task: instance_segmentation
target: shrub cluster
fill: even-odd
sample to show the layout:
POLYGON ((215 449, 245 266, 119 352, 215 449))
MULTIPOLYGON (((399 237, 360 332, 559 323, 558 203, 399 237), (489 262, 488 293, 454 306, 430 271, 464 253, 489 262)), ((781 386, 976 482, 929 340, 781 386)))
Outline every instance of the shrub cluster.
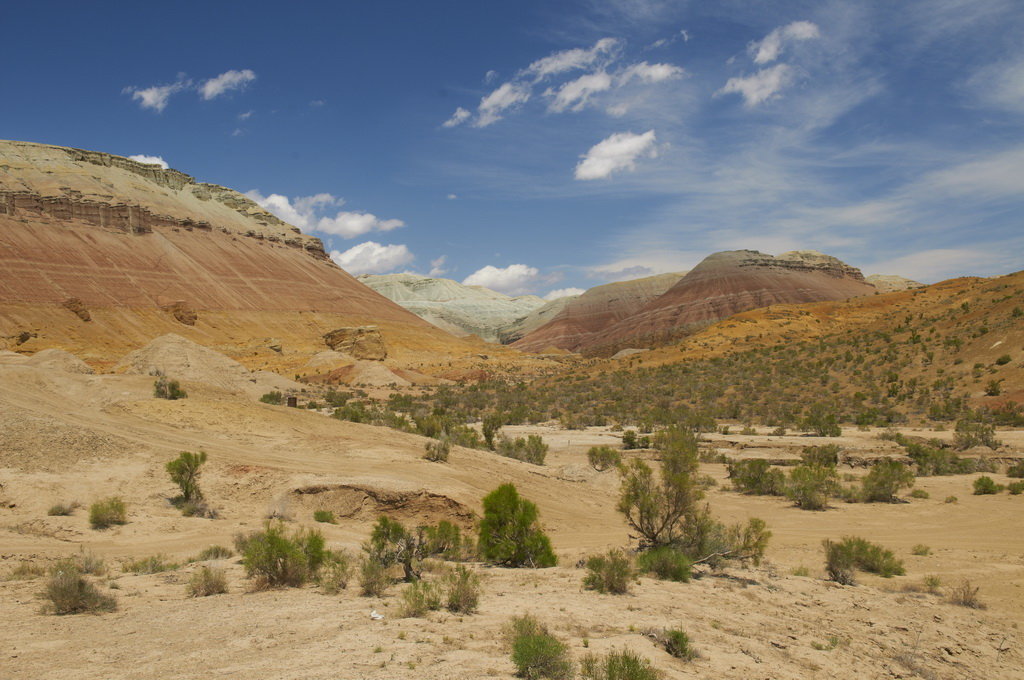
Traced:
POLYGON ((450 439, 446 436, 442 436, 440 439, 428 441, 425 446, 425 453, 423 458, 432 462, 447 462, 449 457, 451 446, 450 439))
POLYGON ((90 507, 89 514, 89 521, 93 529, 104 529, 116 524, 122 525, 127 523, 127 510, 126 505, 122 499, 118 497, 111 497, 93 503, 90 507))
POLYGON ((586 562, 587 573, 583 580, 584 588, 610 594, 624 594, 628 592, 630 582, 634 575, 633 565, 628 555, 620 549, 612 549, 605 555, 599 555, 588 558, 586 562))
POLYGON ((567 645, 552 634, 547 628, 530 614, 513 618, 506 628, 506 639, 511 651, 511 659, 516 668, 516 676, 528 680, 538 680, 542 678, 557 680, 567 680, 573 676, 574 666, 567 645))
POLYGON ((187 594, 191 597, 204 597, 227 592, 227 579, 224 570, 207 566, 202 566, 192 574, 186 588, 187 594))
POLYGON ((580 677, 586 680, 657 680, 662 677, 661 673, 651 666, 650 662, 634 652, 627 649, 614 650, 602 656, 590 654, 584 656, 580 663, 580 677))
POLYGON ((165 376, 160 375, 154 383, 154 397, 163 399, 172 400, 187 398, 187 394, 180 386, 178 380, 170 380, 165 376))
POLYGON ((1000 493, 1005 487, 1003 485, 997 484, 990 476, 982 476, 974 480, 973 485, 973 491, 974 495, 988 495, 1000 493))
POLYGON ((728 464, 728 473, 735 489, 747 494, 758 495, 784 495, 786 491, 786 479, 783 471, 772 467, 767 459, 745 459, 728 464))
POLYGON ((243 557, 243 563, 248 577, 254 579, 257 588, 298 587, 317 575, 328 554, 322 534, 315 530, 299 530, 289 535, 281 522, 268 521, 263 530, 235 536, 235 548, 243 557))
POLYGON ((500 435, 495 444, 495 451, 501 455, 537 465, 543 465, 549 448, 539 435, 530 435, 526 438, 518 437, 513 439, 500 435))
POLYGON ((838 543, 826 538, 823 542, 827 571, 831 580, 844 585, 851 585, 855 582, 853 573, 857 569, 878 574, 886 578, 896 575, 903 575, 905 571, 901 560, 896 559, 893 552, 859 537, 845 537, 838 543))
POLYGON ((588 462, 597 472, 602 472, 611 468, 616 467, 621 463, 621 454, 616 450, 609 446, 594 446, 589 449, 587 453, 588 462))
POLYGON ((50 570, 50 574, 42 594, 49 603, 46 610, 59 615, 92 612, 114 611, 117 605, 114 597, 100 592, 95 585, 85 579, 74 559, 63 559, 54 564, 50 570))
POLYGON ((678 582, 689 582, 692 572, 692 562, 685 554, 670 546, 661 546, 641 553, 638 558, 638 566, 641 571, 652 575, 659 579, 678 582))
POLYGON ((484 514, 479 529, 478 548, 482 559, 501 566, 541 568, 555 566, 557 559, 551 547, 550 540, 540 527, 537 506, 529 500, 520 497, 514 485, 508 483, 500 486, 483 499, 484 514))

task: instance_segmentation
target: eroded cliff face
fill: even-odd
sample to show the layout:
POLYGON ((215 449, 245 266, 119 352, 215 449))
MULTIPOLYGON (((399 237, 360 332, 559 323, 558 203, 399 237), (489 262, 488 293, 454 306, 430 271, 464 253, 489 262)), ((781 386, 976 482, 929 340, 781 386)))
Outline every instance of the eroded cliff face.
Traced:
MULTIPOLYGON (((27 332, 29 339, 16 344, 19 352, 58 346, 103 364, 169 330, 185 333, 198 342, 215 342, 219 350, 239 357, 255 336, 284 335, 289 348, 323 349, 322 333, 343 326, 376 325, 397 356, 421 349, 467 351, 459 341, 356 281, 327 257, 319 240, 278 219, 238 192, 216 185, 196 182, 190 175, 103 153, 36 144, 0 141, 0 335, 10 347, 27 332)), ((270 358, 284 361, 280 352, 270 358)))

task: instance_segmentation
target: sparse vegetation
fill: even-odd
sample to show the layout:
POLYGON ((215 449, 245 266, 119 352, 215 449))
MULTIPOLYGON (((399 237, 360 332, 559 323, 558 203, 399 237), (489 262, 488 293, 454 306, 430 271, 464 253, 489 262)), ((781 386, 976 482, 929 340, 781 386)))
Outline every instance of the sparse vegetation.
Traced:
POLYGON ((495 451, 501 455, 537 465, 543 465, 549 448, 538 435, 530 435, 525 438, 518 437, 513 440, 502 435, 496 440, 495 451))
POLYGON ((269 521, 263 530, 236 537, 236 548, 242 556, 247 576, 253 579, 256 589, 300 586, 316 576, 326 557, 323 535, 315 530, 298 530, 289 536, 281 522, 269 521))
POLYGON ((667 653, 676 658, 689 661, 697 657, 697 652, 692 646, 688 635, 683 631, 679 629, 667 629, 656 633, 652 636, 658 645, 664 648, 667 653))
POLYGON ((93 503, 90 507, 89 514, 89 522, 93 529, 104 529, 114 525, 122 525, 127 523, 127 507, 123 500, 119 497, 110 497, 93 503))
POLYGON ((772 467, 768 461, 763 459, 745 459, 728 464, 728 470, 729 476, 735 489, 747 494, 784 496, 786 489, 786 479, 785 474, 782 470, 772 467))
POLYGON ((459 565, 444 576, 444 586, 446 590, 446 608, 453 613, 472 614, 477 610, 481 591, 480 578, 474 572, 464 565, 459 565))
POLYGON ((447 462, 450 454, 451 444, 447 437, 442 436, 442 438, 427 442, 425 446, 425 450, 424 459, 433 462, 447 462))
POLYGON ((926 499, 930 498, 930 494, 926 491, 922 489, 913 489, 910 493, 910 497, 917 499, 926 499))
POLYGON ((154 382, 154 397, 162 399, 175 400, 187 398, 187 394, 180 386, 178 380, 171 380, 160 374, 154 382))
POLYGON ((328 594, 335 594, 346 588, 351 578, 352 568, 352 557, 346 550, 332 550, 327 553, 319 571, 317 579, 323 591, 328 594))
POLYGON ((313 514, 313 518, 315 522, 334 524, 337 522, 332 511, 328 510, 316 510, 313 514))
POLYGON ((855 581, 853 572, 857 569, 877 574, 886 578, 905 573, 902 561, 896 559, 892 552, 876 544, 871 543, 860 537, 845 537, 839 543, 826 539, 823 543, 826 561, 826 570, 831 580, 844 585, 852 585, 855 581))
POLYGON ((360 581, 361 595, 369 597, 381 597, 393 581, 388 574, 387 570, 379 561, 366 558, 360 564, 360 581))
POLYGON ((916 544, 911 551, 913 555, 918 556, 927 556, 933 554, 929 546, 922 544, 916 544))
POLYGON ((629 590, 629 584, 634 575, 633 567, 628 555, 620 549, 612 549, 605 555, 598 555, 588 558, 586 562, 587 573, 583 580, 584 588, 610 594, 626 594, 629 590))
POLYGON ((692 562, 685 554, 670 546, 663 546, 640 553, 638 557, 638 566, 641 571, 652 575, 659 579, 680 582, 689 582, 692 572, 692 562))
POLYGON ((528 680, 550 679, 555 680, 567 680, 573 676, 574 668, 567 645, 549 632, 548 628, 529 614, 513 618, 506 628, 506 638, 511 649, 511 659, 516 668, 516 676, 528 680))
POLYGON ((185 451, 180 453, 178 458, 168 462, 165 467, 172 481, 179 487, 181 494, 175 501, 180 505, 197 503, 203 500, 203 494, 199 487, 200 469, 207 459, 207 454, 203 451, 195 453, 185 451))
POLYGON ((21 560, 17 566, 16 566, 6 575, 5 580, 13 581, 20 580, 32 580, 43 576, 48 572, 44 566, 28 560, 21 560))
POLYGON ((202 566, 192 574, 186 587, 187 594, 191 597, 204 597, 227 592, 227 580, 225 572, 223 569, 208 567, 210 566, 202 566))
POLYGON ((180 564, 169 560, 167 556, 162 554, 157 554, 151 556, 122 562, 122 569, 126 572, 130 572, 136 574, 152 574, 175 570, 180 568, 180 564))
POLYGON ((77 502, 71 502, 69 503, 58 503, 50 507, 47 514, 50 516, 69 516, 81 505, 77 502))
POLYGON ((201 551, 197 557, 198 561, 204 561, 216 559, 226 559, 231 557, 235 554, 231 549, 218 545, 211 545, 201 551))
POLYGON ((520 497, 514 485, 505 483, 483 498, 484 515, 480 524, 478 546, 482 559, 503 566, 540 568, 554 566, 557 561, 549 539, 540 527, 537 506, 530 501, 520 497))
POLYGON ((117 605, 114 596, 104 594, 92 583, 85 579, 74 559, 62 559, 51 567, 43 595, 49 603, 45 610, 51 613, 61 615, 81 613, 96 613, 115 610, 117 605))
POLYGON ((261 402, 272 405, 281 405, 284 401, 283 393, 279 391, 271 391, 264 394, 259 398, 261 402))
POLYGON ((602 656, 590 654, 584 656, 580 663, 580 677, 586 680, 657 680, 662 677, 661 673, 651 666, 648 660, 627 649, 610 651, 602 656))
POLYGON ((886 458, 876 462, 863 480, 861 493, 863 502, 895 502, 900 489, 912 487, 915 481, 913 473, 907 466, 897 461, 886 458))
POLYGON ((399 615, 404 618, 421 618, 431 611, 435 611, 441 608, 441 595, 436 586, 428 581, 420 580, 412 583, 403 591, 401 604, 399 610, 399 615))
POLYGON ((973 485, 973 495, 990 495, 997 494, 1005 488, 997 483, 990 477, 986 476, 982 476, 974 480, 973 485))
POLYGON ((808 465, 804 464, 796 467, 790 471, 786 494, 794 503, 797 507, 807 510, 824 510, 828 505, 828 499, 839 491, 838 477, 834 467, 822 465, 808 465))
POLYGON ((588 462, 596 471, 601 472, 617 466, 621 463, 621 454, 616 450, 609 446, 594 446, 589 449, 587 453, 588 462))
POLYGON ((973 585, 971 581, 967 579, 963 579, 955 586, 949 589, 948 598, 951 603, 968 608, 979 609, 985 609, 986 607, 980 600, 978 596, 980 588, 973 585))

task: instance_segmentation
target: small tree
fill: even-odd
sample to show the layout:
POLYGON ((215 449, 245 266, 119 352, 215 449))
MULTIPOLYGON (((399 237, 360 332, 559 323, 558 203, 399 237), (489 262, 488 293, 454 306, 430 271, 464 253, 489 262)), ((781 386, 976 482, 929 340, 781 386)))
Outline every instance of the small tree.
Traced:
POLYGON ((883 459, 875 463, 870 471, 862 481, 862 497, 865 502, 895 502, 897 493, 902 489, 912 487, 915 482, 914 474, 909 467, 897 461, 890 459, 883 459))
POLYGON ((589 464, 597 471, 602 472, 621 463, 621 456, 618 451, 609 446, 594 446, 589 449, 587 455, 589 464))
POLYGON ((494 450, 495 446, 495 436, 504 424, 504 420, 499 414, 491 414, 484 418, 482 424, 482 432, 487 448, 494 450))
POLYGON ((557 560, 552 550, 550 540, 539 526, 537 505, 520 497, 514 485, 506 482, 483 499, 484 515, 480 525, 478 547, 483 559, 503 566, 540 568, 554 566, 557 560))
POLYGON ((806 510, 822 510, 827 507, 828 499, 838 491, 839 483, 835 468, 829 466, 815 465, 801 465, 791 470, 786 495, 799 507, 806 510))
POLYGON ((421 576, 420 562, 427 554, 427 540, 424 527, 412 533, 399 521, 391 519, 382 515, 372 531, 369 543, 365 547, 371 561, 376 561, 386 568, 399 563, 403 567, 405 581, 417 581, 421 576))
POLYGON ((804 428, 812 432, 818 436, 831 437, 837 437, 841 435, 841 431, 836 414, 825 404, 821 403, 817 403, 812 405, 802 423, 804 428))
POLYGON ((207 455, 203 450, 197 453, 181 452, 178 458, 167 463, 165 467, 173 482, 178 485, 182 493, 180 499, 182 503, 192 503, 202 500, 203 495, 198 485, 200 474, 200 468, 207 459, 207 455))

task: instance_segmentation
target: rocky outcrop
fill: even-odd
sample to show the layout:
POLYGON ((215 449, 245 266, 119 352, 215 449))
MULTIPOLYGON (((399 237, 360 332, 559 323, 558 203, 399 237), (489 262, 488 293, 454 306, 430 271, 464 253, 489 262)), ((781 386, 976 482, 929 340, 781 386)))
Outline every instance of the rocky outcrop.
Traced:
POLYGON ((70 311, 80 318, 82 321, 87 322, 91 321, 91 314, 80 299, 74 297, 64 300, 61 304, 61 306, 70 311))
POLYGON ((607 284, 590 289, 578 297, 569 300, 551 320, 513 343, 514 347, 525 351, 540 352, 552 347, 576 351, 591 345, 596 335, 618 322, 631 316, 652 300, 664 293, 683 277, 685 273, 669 273, 634 280, 607 284))
POLYGON ((626 346, 649 346, 674 339, 742 311, 778 304, 838 300, 875 293, 875 289, 867 283, 859 270, 833 257, 814 251, 794 251, 775 256, 749 250, 718 252, 708 257, 661 296, 649 302, 634 314, 594 335, 585 349, 589 352, 609 353, 626 346))
POLYGON ((918 282, 898 275, 882 275, 876 274, 866 277, 865 281, 876 288, 879 292, 884 293, 915 289, 924 287, 924 284, 918 282))
POLYGON ((434 325, 457 335, 475 335, 489 342, 498 342, 504 329, 546 304, 544 300, 533 295, 513 297, 479 286, 468 286, 453 280, 403 273, 384 275, 365 275, 358 277, 361 282, 434 325))
POLYGON ((382 336, 376 327, 355 327, 339 328, 324 334, 323 338, 325 343, 331 350, 349 355, 358 359, 377 361, 382 361, 387 358, 387 351, 382 336))

